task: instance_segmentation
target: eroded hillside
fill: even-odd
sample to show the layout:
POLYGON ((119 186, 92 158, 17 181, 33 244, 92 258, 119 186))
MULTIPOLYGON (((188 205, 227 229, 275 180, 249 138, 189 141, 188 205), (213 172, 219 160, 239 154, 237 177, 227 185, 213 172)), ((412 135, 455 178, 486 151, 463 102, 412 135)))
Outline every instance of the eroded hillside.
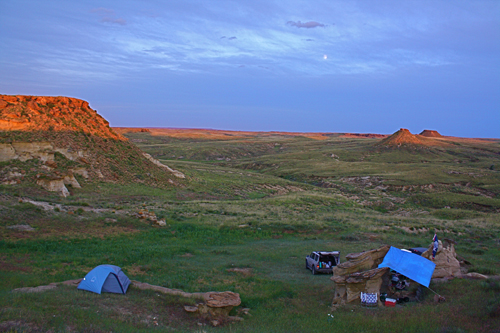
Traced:
POLYGON ((84 184, 98 181, 113 182, 136 182, 158 187, 166 187, 176 184, 184 175, 163 165, 142 151, 124 137, 114 132, 109 126, 108 122, 88 106, 88 102, 79 99, 63 97, 17 96, 0 95, 0 162, 2 166, 0 170, 0 180, 3 185, 10 185, 30 191, 38 191, 40 188, 66 196, 84 184))

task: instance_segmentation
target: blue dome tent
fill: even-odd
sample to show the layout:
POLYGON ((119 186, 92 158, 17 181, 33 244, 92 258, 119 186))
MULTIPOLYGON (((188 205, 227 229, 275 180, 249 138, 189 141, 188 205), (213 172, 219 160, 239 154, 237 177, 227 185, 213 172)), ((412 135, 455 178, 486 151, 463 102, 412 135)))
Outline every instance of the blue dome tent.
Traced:
POLYGON ((118 293, 125 294, 130 284, 130 280, 123 272, 120 267, 112 265, 99 265, 90 271, 80 283, 77 288, 80 289, 89 291, 100 294, 103 292, 118 293))

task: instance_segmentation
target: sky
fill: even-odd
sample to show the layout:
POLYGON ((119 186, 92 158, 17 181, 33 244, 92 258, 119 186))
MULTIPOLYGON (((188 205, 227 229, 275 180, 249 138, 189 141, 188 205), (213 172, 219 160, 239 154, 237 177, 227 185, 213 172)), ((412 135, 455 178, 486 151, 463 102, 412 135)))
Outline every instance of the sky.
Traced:
POLYGON ((362 0, 248 0, 139 0, 104 1, 84 0, 0 0, 0 94, 66 96, 84 99, 114 127, 146 127, 201 128, 254 131, 390 133, 406 127, 414 134, 428 128, 449 136, 500 138, 500 1, 496 0, 404 0, 362 0))

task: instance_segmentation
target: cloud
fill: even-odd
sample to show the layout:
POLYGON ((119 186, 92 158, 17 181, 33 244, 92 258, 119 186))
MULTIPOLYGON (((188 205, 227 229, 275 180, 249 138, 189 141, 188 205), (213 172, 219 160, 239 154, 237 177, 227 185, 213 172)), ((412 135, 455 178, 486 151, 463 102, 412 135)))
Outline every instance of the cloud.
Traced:
POLYGON ((126 20, 122 18, 116 18, 116 16, 114 10, 106 8, 101 7, 99 8, 95 8, 90 11, 100 16, 101 16, 101 22, 108 23, 123 25, 124 25, 128 24, 126 20))
POLYGON ((101 7, 99 8, 95 8, 91 10, 92 13, 96 13, 100 15, 114 15, 114 11, 111 9, 109 9, 101 7))
POLYGON ((101 19, 101 22, 117 24, 121 25, 125 25, 127 24, 126 20, 122 19, 123 18, 118 18, 116 19, 108 17, 105 17, 101 19))
POLYGON ((315 21, 311 21, 302 23, 301 21, 293 22, 295 21, 288 21, 287 24, 293 26, 300 28, 307 28, 326 27, 326 25, 320 23, 315 21))

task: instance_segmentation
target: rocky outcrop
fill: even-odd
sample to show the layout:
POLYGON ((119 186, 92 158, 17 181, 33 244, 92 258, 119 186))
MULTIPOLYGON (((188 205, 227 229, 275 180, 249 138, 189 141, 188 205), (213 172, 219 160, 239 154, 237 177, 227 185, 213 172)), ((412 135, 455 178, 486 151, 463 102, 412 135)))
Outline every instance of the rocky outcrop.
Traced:
POLYGON ((391 246, 385 245, 380 248, 362 252, 358 253, 353 253, 346 255, 346 261, 334 267, 333 272, 334 275, 343 276, 349 275, 349 274, 363 271, 378 267, 379 264, 382 263, 383 259, 389 250, 391 246))
POLYGON ((18 184, 22 181, 41 184, 46 189, 57 189, 62 195, 67 195, 60 183, 61 178, 64 186, 81 187, 74 175, 79 175, 90 181, 94 180, 125 183, 136 182, 163 188, 178 184, 174 178, 186 178, 183 173, 172 169, 146 154, 122 136, 113 131, 105 120, 89 107, 87 102, 78 99, 63 97, 18 96, 0 95, 0 162, 17 161, 13 163, 27 174, 20 176, 12 176, 5 170, 15 166, 9 164, 0 171, 0 183, 5 184, 18 184), (18 161, 24 162, 29 161, 25 166, 19 165, 18 161), (44 175, 41 178, 34 175, 44 175), (39 160, 39 164, 32 160, 39 160))
POLYGON ((68 174, 63 177, 63 181, 65 185, 68 185, 74 188, 81 188, 81 187, 79 183, 76 179, 72 173, 68 174))
POLYGON ((122 135, 128 133, 151 133, 150 129, 146 128, 137 128, 119 127, 113 127, 113 130, 117 133, 121 134, 122 135))
POLYGON ((430 260, 434 262, 436 265, 432 278, 441 278, 458 277, 462 277, 462 273, 460 267, 460 263, 456 257, 456 252, 454 246, 454 241, 448 239, 444 239, 444 241, 438 240, 439 245, 438 250, 433 261, 432 259, 433 243, 429 247, 421 256, 430 260))
POLYGON ((19 169, 15 167, 13 168, 3 168, 0 172, 0 184, 5 185, 13 185, 21 183, 21 182, 25 175, 25 171, 23 170, 19 170, 19 169))
POLYGON ((337 306, 352 302, 360 299, 361 292, 368 293, 376 293, 380 296, 380 291, 383 281, 382 277, 390 270, 386 267, 384 268, 377 268, 365 271, 353 273, 341 276, 339 275, 335 275, 331 278, 335 283, 335 291, 334 298, 331 305, 337 306))
POLYGON ((391 246, 385 245, 380 248, 362 252, 349 254, 345 257, 347 261, 340 264, 333 268, 333 277, 330 279, 335 282, 335 290, 332 305, 337 306, 343 305, 360 299, 360 292, 373 293, 380 293, 380 289, 383 281, 383 276, 388 272, 389 268, 377 268, 382 261, 389 250, 391 246))
POLYGON ((183 173, 176 170, 172 169, 166 165, 162 164, 161 162, 156 159, 154 159, 151 155, 147 153, 143 153, 143 156, 156 165, 162 168, 167 170, 172 173, 172 174, 178 178, 185 178, 185 176, 183 173))
MULTIPOLYGON (((70 160, 76 160, 87 155, 84 151, 73 151, 67 148, 56 148, 49 142, 15 142, 11 144, 0 143, 0 161, 4 162, 12 160, 19 160, 23 162, 33 159, 37 159, 45 163, 39 168, 49 171, 56 169, 57 165, 54 161, 56 152, 60 153, 70 160)), ((69 192, 65 185, 71 186, 74 188, 81 188, 80 184, 73 175, 73 170, 69 170, 58 174, 50 176, 39 174, 37 178, 36 183, 48 191, 57 192, 64 197, 68 196, 69 192)), ((6 185, 12 185, 19 184, 24 177, 23 173, 14 168, 6 173, 1 180, 1 184, 6 185)), ((88 179, 88 171, 84 168, 76 168, 74 173, 83 175, 88 179)))
POLYGON ((419 134, 420 136, 429 137, 443 137, 438 131, 432 130, 424 130, 419 134))
POLYGON ((109 123, 94 110, 90 108, 88 102, 79 99, 66 97, 32 96, 16 95, 0 95, 0 131, 54 131, 58 132, 67 131, 81 131, 85 133, 111 139, 120 140, 126 140, 121 135, 116 133, 109 127, 109 123))
POLYGON ((145 209, 141 210, 140 210, 136 213, 132 215, 138 218, 148 220, 160 226, 166 226, 166 222, 165 219, 163 219, 159 220, 154 211, 149 211, 145 209))
POLYGON ((59 192, 61 196, 66 197, 70 194, 64 183, 64 178, 60 178, 56 179, 38 179, 37 184, 41 186, 46 190, 52 192, 59 192))
POLYGON ((424 145, 421 139, 414 135, 410 133, 411 132, 407 129, 402 128, 390 136, 380 141, 379 145, 393 146, 412 145, 424 145))
POLYGON ((44 162, 50 161, 54 161, 54 155, 56 152, 60 153, 70 160, 75 161, 82 158, 85 158, 87 155, 86 151, 74 151, 69 148, 54 147, 51 142, 14 142, 12 143, 0 143, 0 162, 12 160, 16 160, 25 161, 36 158, 44 162))

